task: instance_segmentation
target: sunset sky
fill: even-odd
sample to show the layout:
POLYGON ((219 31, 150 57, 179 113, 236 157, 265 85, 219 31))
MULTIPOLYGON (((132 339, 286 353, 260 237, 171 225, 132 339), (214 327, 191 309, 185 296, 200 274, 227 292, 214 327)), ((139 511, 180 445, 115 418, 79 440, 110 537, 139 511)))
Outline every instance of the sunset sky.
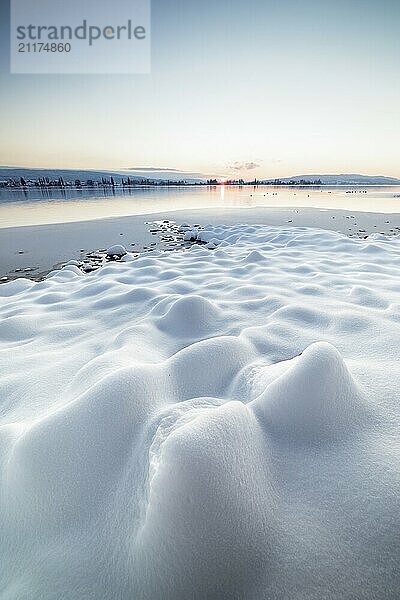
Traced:
POLYGON ((299 174, 346 172, 400 176, 400 2, 396 0, 202 0, 154 0, 152 4, 152 71, 150 75, 9 75, 8 9, 2 0, 1 19, 0 128, 0 165, 63 168, 122 169, 134 167, 170 168, 209 175, 244 177, 274 177, 299 174))

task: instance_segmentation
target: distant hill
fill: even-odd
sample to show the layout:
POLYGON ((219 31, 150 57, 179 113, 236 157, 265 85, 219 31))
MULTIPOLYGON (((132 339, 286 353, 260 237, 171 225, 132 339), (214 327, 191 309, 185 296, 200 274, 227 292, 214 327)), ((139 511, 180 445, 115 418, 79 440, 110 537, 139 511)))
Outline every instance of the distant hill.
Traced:
POLYGON ((147 178, 153 180, 185 181, 189 183, 203 183, 208 177, 202 173, 185 171, 177 169, 169 168, 147 167, 132 167, 121 172, 121 174, 128 175, 131 177, 147 178))
POLYGON ((76 181, 74 180, 86 181, 90 179, 97 180, 101 180, 103 177, 108 179, 112 176, 119 179, 129 177, 134 180, 140 181, 143 178, 136 175, 131 175, 127 173, 106 171, 78 170, 70 170, 26 168, 0 167, 0 180, 19 179, 22 177, 27 180, 36 180, 40 178, 47 177, 51 180, 55 180, 61 177, 66 181, 76 181))
POLYGON ((0 181, 4 180, 13 179, 18 180, 22 177, 26 180, 36 180, 40 178, 48 177, 51 180, 56 180, 62 177, 65 181, 74 182, 75 180, 86 181, 90 179, 97 181, 101 180, 103 177, 109 179, 111 176, 119 182, 123 177, 126 181, 129 178, 134 181, 140 181, 144 180, 149 181, 180 181, 184 180, 191 183, 204 181, 194 174, 165 169, 135 169, 116 171, 81 170, 65 169, 48 169, 0 166, 0 181))
MULTIPOLYGON (((306 175, 298 175, 291 177, 279 178, 279 181, 286 184, 292 182, 298 183, 302 181, 306 181, 310 182, 319 181, 324 185, 400 185, 400 179, 391 177, 362 175, 358 174, 308 174, 306 175)), ((271 183, 276 181, 276 179, 272 179, 264 181, 267 183, 271 183)))
MULTIPOLYGON (((133 182, 148 181, 185 181, 190 184, 197 183, 205 183, 205 178, 196 177, 201 174, 191 173, 170 169, 163 169, 147 168, 116 171, 80 170, 68 169, 50 169, 15 167, 0 166, 0 181, 6 181, 10 179, 18 180, 22 177, 27 181, 47 177, 53 182, 61 177, 68 182, 74 182, 78 180, 85 182, 89 180, 100 181, 103 177, 107 179, 114 178, 116 182, 129 177, 133 182)), ((392 177, 363 175, 357 174, 309 174, 275 179, 262 180, 260 183, 272 184, 277 182, 284 184, 300 184, 304 182, 310 183, 317 182, 323 185, 400 185, 400 179, 392 177)))

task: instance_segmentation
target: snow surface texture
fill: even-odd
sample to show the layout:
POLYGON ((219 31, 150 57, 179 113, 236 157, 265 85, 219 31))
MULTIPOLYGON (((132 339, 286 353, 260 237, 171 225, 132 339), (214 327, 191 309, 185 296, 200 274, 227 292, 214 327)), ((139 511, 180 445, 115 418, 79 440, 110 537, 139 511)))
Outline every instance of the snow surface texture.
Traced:
POLYGON ((0 600, 111 599, 132 600, 263 599, 398 599, 399 585, 400 410, 398 376, 400 328, 400 239, 351 240, 337 233, 313 229, 237 225, 209 227, 195 235, 217 250, 193 245, 190 251, 123 259, 85 277, 73 263, 38 283, 22 279, 0 286, 1 419, 0 424, 0 600))

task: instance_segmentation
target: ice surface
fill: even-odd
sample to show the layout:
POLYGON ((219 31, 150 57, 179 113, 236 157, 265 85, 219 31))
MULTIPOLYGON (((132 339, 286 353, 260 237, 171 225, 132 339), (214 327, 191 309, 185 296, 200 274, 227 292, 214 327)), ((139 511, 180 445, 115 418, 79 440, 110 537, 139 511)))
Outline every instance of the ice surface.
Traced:
POLYGON ((400 328, 400 240, 388 239, 351 240, 336 233, 314 229, 217 225, 187 232, 210 246, 193 246, 190 251, 136 258, 129 254, 85 277, 74 262, 39 283, 21 279, 0 286, 0 600, 106 599, 141 600, 237 599, 244 600, 397 599, 400 585, 398 520, 400 484, 399 432, 400 414, 398 375, 400 328))

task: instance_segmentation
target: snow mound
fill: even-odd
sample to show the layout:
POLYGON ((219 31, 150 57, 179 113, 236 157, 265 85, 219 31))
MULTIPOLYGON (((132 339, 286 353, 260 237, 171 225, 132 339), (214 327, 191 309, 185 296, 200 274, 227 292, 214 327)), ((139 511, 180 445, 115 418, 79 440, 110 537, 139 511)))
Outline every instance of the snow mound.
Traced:
POLYGON ((222 318, 220 311, 217 306, 210 301, 200 296, 194 295, 187 295, 174 301, 166 314, 158 321, 158 327, 163 331, 168 332, 172 335, 176 335, 186 337, 194 337, 203 336, 216 330, 218 323, 222 318))
POLYGON ((107 257, 111 257, 115 256, 120 257, 124 256, 128 253, 127 252, 126 248, 122 245, 114 245, 108 248, 106 253, 107 257))
POLYGON ((169 432, 154 460, 157 464, 149 484, 149 493, 145 516, 136 541, 144 550, 145 561, 139 572, 150 574, 152 582, 150 598, 233 597, 248 593, 251 579, 260 569, 260 545, 264 546, 267 555, 262 559, 266 567, 274 529, 273 502, 274 495, 262 434, 251 411, 238 401, 220 407, 204 408, 189 420, 184 419, 169 432), (160 553, 160 539, 165 541, 167 553, 160 553), (220 448, 225 448, 225 452, 215 452, 216 439, 220 448), (180 548, 179 562, 175 555, 175 548, 180 548), (170 574, 166 582, 163 574, 165 570, 170 574))
POLYGON ((231 599, 242 600, 348 598, 397 600, 400 583, 398 524, 400 402, 398 380, 400 325, 400 243, 396 238, 359 240, 316 229, 221 224, 200 229, 182 225, 182 230, 210 247, 195 245, 186 251, 113 261, 86 277, 73 262, 38 283, 23 278, 0 286, 0 597, 5 600, 102 599, 178 600, 231 599))
POLYGON ((267 430, 287 439, 292 443, 319 442, 340 437, 350 432, 357 431, 367 420, 367 411, 366 404, 358 387, 337 350, 328 343, 314 343, 306 349, 304 353, 291 361, 291 367, 283 374, 269 385, 263 394, 252 403, 256 412, 265 424, 267 430))
POLYGON ((253 250, 253 251, 249 253, 247 257, 243 260, 246 262, 249 263, 256 263, 265 260, 265 256, 257 250, 253 250))

